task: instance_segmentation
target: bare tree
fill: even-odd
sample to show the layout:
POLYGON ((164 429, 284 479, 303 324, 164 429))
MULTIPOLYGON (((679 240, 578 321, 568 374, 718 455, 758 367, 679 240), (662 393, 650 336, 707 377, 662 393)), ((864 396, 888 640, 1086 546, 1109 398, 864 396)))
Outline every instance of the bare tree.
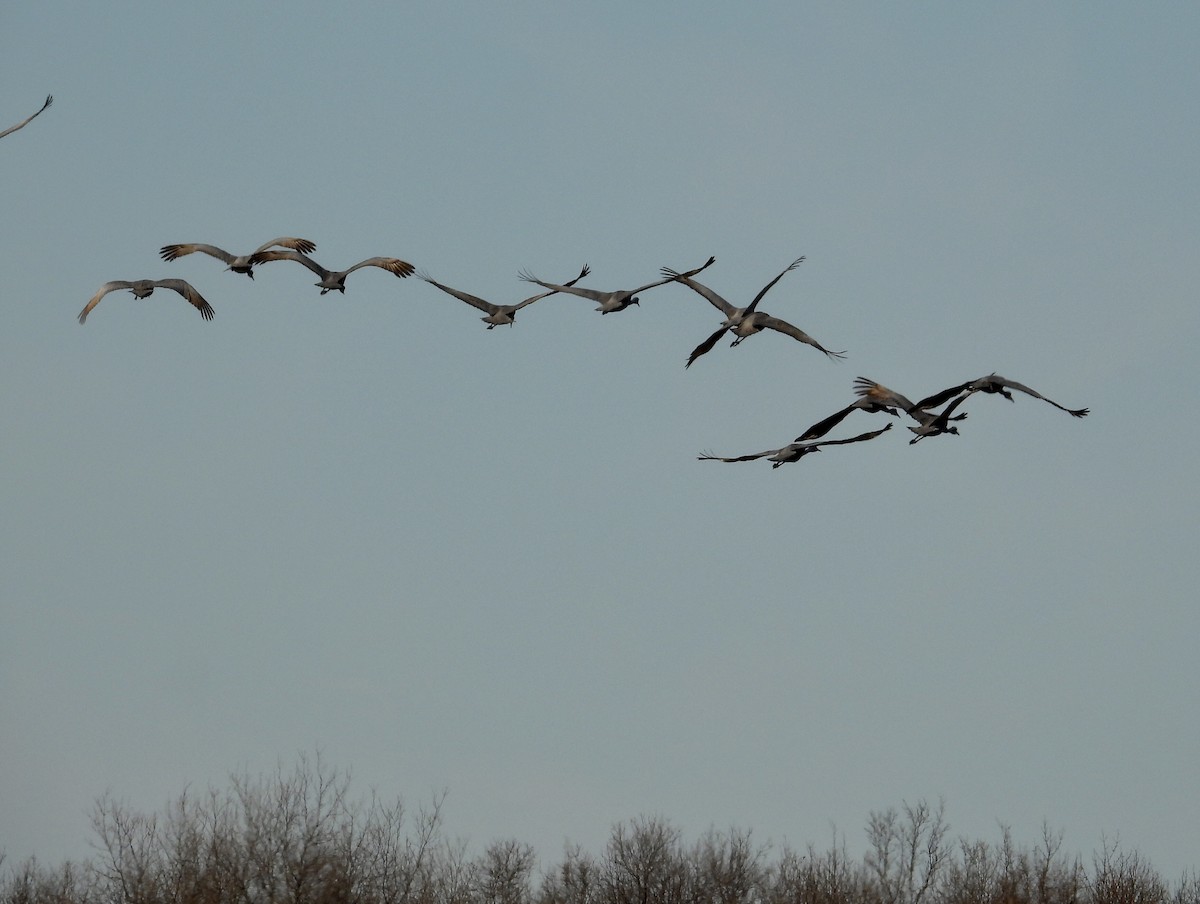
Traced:
POLYGON ((865 861, 873 879, 873 895, 880 904, 921 904, 937 879, 947 855, 945 837, 949 827, 944 818, 944 802, 933 809, 923 800, 914 805, 904 803, 902 815, 893 808, 870 814, 867 831, 869 846, 865 861))
POLYGON ((611 835, 602 867, 601 880, 605 893, 604 900, 613 904, 672 904, 684 901, 687 884, 687 867, 681 851, 679 832, 659 817, 649 817, 616 826, 611 835))
POLYGON ((478 886, 480 894, 478 900, 486 904, 528 904, 532 899, 531 879, 536 857, 532 847, 514 840, 504 840, 492 843, 485 851, 480 861, 478 886))
POLYGON ((1194 870, 1189 873, 1185 873, 1181 878, 1178 886, 1171 898, 1171 904, 1200 904, 1200 875, 1194 870))
POLYGON ((862 864, 850 860, 843 835, 839 843, 835 829, 833 841, 828 851, 820 852, 810 843, 804 856, 787 848, 783 852, 771 885, 771 901, 780 904, 858 904, 867 900, 866 890, 869 879, 862 864))
POLYGON ((564 852, 564 858, 554 871, 544 876, 537 899, 540 904, 593 904, 601 900, 600 869, 595 860, 577 845, 568 845, 564 852))
POLYGON ((97 800, 92 816, 95 854, 88 860, 49 871, 32 858, 0 874, 0 904, 1200 904, 1200 879, 1193 872, 1172 889, 1144 856, 1106 840, 1088 869, 1080 858, 1062 853, 1062 836, 1044 824, 1040 844, 1020 847, 1004 825, 998 845, 965 838, 951 844, 942 808, 920 803, 869 814, 865 856, 851 860, 836 830, 829 850, 784 848, 774 862, 747 830, 709 831, 689 846, 664 818, 644 817, 613 826, 604 853, 596 858, 576 846, 566 846, 561 861, 534 880, 535 851, 513 838, 494 841, 475 857, 464 840, 447 841, 441 824, 445 791, 413 813, 374 794, 364 801, 349 798, 350 775, 328 768, 320 759, 301 756, 295 768, 256 778, 235 774, 227 791, 185 792, 156 814, 137 813, 108 793, 97 800))
MULTIPOLYGON (((945 873, 944 882, 940 883, 936 898, 939 904, 1006 904, 1006 900, 1001 891, 1002 858, 987 841, 971 841, 960 839, 958 849, 959 856, 950 862, 945 873)), ((1016 904, 1015 898, 1007 904, 1016 904)))
POLYGON ((433 850, 428 886, 419 901, 428 901, 432 904, 470 904, 477 899, 477 866, 468 856, 466 842, 460 839, 452 843, 442 843, 433 850))
POLYGON ((710 829, 696 844, 689 854, 691 883, 690 899, 717 904, 750 904, 761 899, 765 889, 767 871, 764 865, 765 849, 752 843, 750 831, 731 829, 727 832, 720 832, 710 829))
POLYGON ((123 904, 155 904, 162 898, 163 872, 160 856, 158 821, 154 814, 133 813, 107 793, 97 801, 92 818, 92 827, 98 839, 97 847, 101 856, 94 866, 108 892, 104 897, 123 904))
POLYGON ((1003 901, 1020 904, 1079 904, 1085 887, 1083 866, 1078 857, 1068 860, 1061 853, 1063 837, 1061 830, 1056 833, 1044 822, 1041 844, 1033 850, 1018 849, 1014 843, 1009 828, 1004 826, 1001 850, 1002 866, 1000 896, 1003 901))
POLYGON ((349 776, 326 769, 318 755, 313 764, 303 754, 291 775, 285 775, 280 766, 273 777, 253 779, 245 775, 233 777, 233 788, 239 807, 242 826, 243 856, 249 868, 243 893, 249 900, 287 901, 299 904, 336 899, 338 843, 342 828, 354 815, 347 799, 349 776))
MULTIPOLYGON (((81 868, 68 861, 55 870, 43 869, 34 857, 30 857, 19 868, 15 868, 5 884, 0 887, 0 901, 4 904, 91 904, 100 900, 95 890, 88 867, 81 868)), ((0 855, 0 865, 4 861, 0 855)))
POLYGON ((1168 892, 1165 884, 1147 860, 1135 851, 1121 851, 1118 842, 1111 842, 1105 837, 1102 849, 1094 858, 1093 874, 1089 886, 1091 904, 1165 904, 1168 898, 1168 892))
MULTIPOLYGON (((453 871, 450 859, 435 860, 444 844, 440 836, 442 795, 418 813, 411 835, 405 833, 405 812, 402 803, 384 804, 374 795, 366 805, 348 799, 349 776, 302 756, 292 773, 279 768, 270 777, 233 776, 231 792, 197 797, 187 792, 167 807, 163 816, 135 814, 108 796, 98 801, 93 819, 100 854, 94 867, 105 899, 130 904, 165 902, 172 904, 291 904, 353 902, 388 904, 431 901, 450 884, 444 879, 453 871)), ((461 849, 457 860, 467 863, 461 849)))
POLYGON ((184 904, 220 904, 241 899, 246 884, 244 862, 239 847, 236 815, 228 796, 210 790, 206 796, 195 796, 185 790, 178 800, 168 805, 160 833, 159 845, 165 874, 163 886, 167 900, 184 904))
POLYGON ((431 899, 433 852, 441 842, 441 809, 446 795, 444 791, 435 797, 429 806, 419 810, 416 816, 413 836, 405 833, 405 813, 402 803, 384 804, 373 795, 367 817, 357 834, 357 842, 352 849, 352 861, 357 880, 359 899, 380 904, 403 904, 431 899))

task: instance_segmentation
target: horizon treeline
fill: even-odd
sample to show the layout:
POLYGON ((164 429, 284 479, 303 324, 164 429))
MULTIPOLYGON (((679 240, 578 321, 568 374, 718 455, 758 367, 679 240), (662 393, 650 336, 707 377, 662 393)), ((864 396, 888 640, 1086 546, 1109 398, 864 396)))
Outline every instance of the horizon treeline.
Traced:
POLYGON ((997 843, 951 837, 942 806, 919 802, 869 814, 865 855, 852 859, 843 838, 822 849, 810 843, 804 851, 757 842, 750 829, 710 830, 691 842, 662 817, 640 817, 613 826, 605 850, 591 853, 567 844, 559 859, 541 865, 533 847, 516 840, 497 840, 475 855, 443 831, 443 794, 411 812, 400 800, 351 799, 349 775, 302 756, 293 770, 260 777, 232 775, 228 791, 184 792, 158 813, 134 812, 108 794, 96 800, 91 819, 96 853, 91 859, 47 868, 33 857, 0 873, 0 904, 709 904, 1200 904, 1200 877, 1194 872, 1168 883, 1140 853, 1106 842, 1088 863, 1062 852, 1062 835, 1046 827, 1033 845, 1019 845, 1005 826, 997 843))

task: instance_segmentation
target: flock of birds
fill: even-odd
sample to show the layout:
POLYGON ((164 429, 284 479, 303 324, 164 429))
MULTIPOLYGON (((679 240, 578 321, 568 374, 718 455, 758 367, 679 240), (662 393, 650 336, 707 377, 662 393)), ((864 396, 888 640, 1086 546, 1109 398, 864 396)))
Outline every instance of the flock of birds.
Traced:
MULTIPOLYGON (((227 269, 254 278, 253 267, 268 261, 292 260, 302 264, 318 275, 322 295, 334 290, 345 293, 345 279, 352 271, 369 266, 381 268, 402 278, 412 274, 414 267, 405 261, 390 257, 372 257, 341 271, 328 270, 308 256, 315 250, 315 244, 305 239, 282 237, 265 244, 247 255, 234 255, 213 245, 196 243, 169 245, 162 248, 160 254, 164 261, 171 261, 196 252, 206 253, 226 263, 227 269)), ((178 293, 198 310, 204 319, 211 320, 215 314, 211 305, 190 283, 180 279, 142 280, 116 280, 105 283, 88 302, 77 318, 83 324, 90 313, 108 293, 119 290, 128 290, 138 298, 150 297, 156 288, 170 289, 178 293)))
MULTIPOLYGON (((203 253, 226 263, 226 270, 254 278, 254 267, 284 259, 305 266, 319 278, 316 284, 322 295, 335 290, 344 294, 347 275, 362 268, 376 267, 403 279, 413 274, 443 292, 483 312, 487 329, 514 324, 519 310, 555 294, 570 294, 594 302, 601 315, 619 312, 639 303, 640 293, 674 282, 687 287, 709 302, 725 317, 719 328, 690 352, 685 368, 712 350, 726 333, 734 336, 731 347, 764 330, 773 330, 814 348, 830 359, 844 359, 845 351, 831 351, 800 328, 757 309, 762 299, 787 273, 797 268, 806 258, 800 256, 766 284, 746 307, 736 306, 694 278, 716 262, 713 256, 697 268, 682 272, 663 267, 659 279, 629 290, 602 291, 577 284, 591 273, 586 264, 574 278, 564 283, 546 282, 523 270, 520 278, 545 290, 514 304, 497 304, 437 281, 408 262, 394 257, 370 257, 343 270, 328 270, 311 258, 317 247, 311 240, 280 236, 246 254, 234 255, 214 245, 201 243, 172 244, 161 247, 160 256, 167 263, 195 253, 203 253)), ((892 429, 889 422, 883 428, 840 439, 824 438, 855 410, 912 419, 910 445, 928 437, 959 434, 957 425, 968 413, 958 410, 968 398, 977 393, 1001 395, 1012 403, 1014 390, 1044 401, 1078 419, 1089 414, 1089 408, 1070 409, 1025 385, 994 373, 940 390, 916 402, 874 381, 859 376, 853 386, 858 399, 808 428, 787 446, 750 454, 726 457, 703 453, 698 459, 726 462, 741 462, 767 458, 774 468, 834 445, 844 445, 871 440, 892 429)), ((81 325, 106 294, 125 289, 141 300, 160 288, 176 292, 208 321, 215 315, 212 306, 187 280, 173 278, 106 281, 77 316, 81 325)), ((1 138, 25 126, 53 102, 49 95, 41 108, 25 120, 0 133, 1 138)))
MULTIPOLYGON (((757 309, 764 296, 787 273, 797 268, 806 258, 797 258, 763 287, 746 307, 738 307, 693 278, 715 263, 715 256, 694 269, 682 272, 663 267, 660 278, 633 289, 603 291, 578 285, 591 271, 586 264, 568 283, 547 282, 524 270, 519 277, 545 290, 514 304, 497 304, 444 284, 397 257, 371 257, 341 271, 328 270, 310 257, 317 247, 307 239, 280 236, 247 254, 235 255, 211 244, 195 243, 165 245, 160 250, 161 259, 170 262, 199 251, 225 263, 228 270, 254 278, 254 267, 285 259, 303 265, 320 278, 316 285, 323 294, 334 290, 344 293, 347 275, 363 267, 378 267, 402 279, 414 274, 437 289, 484 312, 481 319, 489 330, 502 325, 513 326, 518 312, 530 304, 556 294, 571 294, 594 302, 601 315, 619 312, 640 303, 640 293, 672 282, 686 286, 713 305, 725 317, 719 328, 690 352, 685 368, 712 350, 726 333, 734 336, 731 347, 764 330, 773 330, 815 348, 830 359, 844 359, 845 351, 831 351, 799 327, 757 309)), ((956 423, 968 416, 956 410, 974 393, 1000 394, 1011 402, 1014 390, 1044 401, 1077 418, 1088 415, 1088 408, 1069 409, 1027 386, 994 373, 941 390, 916 402, 883 385, 859 376, 855 382, 857 400, 808 428, 789 445, 757 453, 727 457, 703 454, 698 459, 737 462, 767 458, 775 468, 831 445, 842 445, 872 440, 891 429, 891 422, 880 429, 841 439, 824 438, 855 410, 912 418, 910 445, 928 437, 959 433, 956 423)), ((149 297, 157 287, 173 290, 194 306, 207 321, 213 318, 213 308, 191 284, 181 279, 109 281, 91 298, 78 317, 81 324, 106 294, 124 288, 139 298, 149 297)))
POLYGON ((958 428, 951 422, 964 420, 968 414, 954 412, 968 397, 977 392, 999 394, 1011 402, 1015 401, 1011 389, 1045 401, 1079 419, 1090 413, 1088 408, 1068 409, 1027 386, 994 373, 940 391, 915 403, 898 393, 874 381, 861 377, 855 379, 855 390, 858 400, 811 426, 787 446, 758 453, 732 457, 723 457, 706 454, 699 456, 700 460, 737 462, 768 458, 774 468, 820 450, 823 446, 848 444, 870 440, 886 432, 893 426, 889 423, 880 429, 844 439, 825 440, 821 439, 853 411, 884 412, 897 417, 903 412, 915 421, 917 425, 907 428, 916 435, 908 442, 915 444, 923 438, 945 434, 959 435, 958 428), (932 410, 948 402, 940 411, 932 410))

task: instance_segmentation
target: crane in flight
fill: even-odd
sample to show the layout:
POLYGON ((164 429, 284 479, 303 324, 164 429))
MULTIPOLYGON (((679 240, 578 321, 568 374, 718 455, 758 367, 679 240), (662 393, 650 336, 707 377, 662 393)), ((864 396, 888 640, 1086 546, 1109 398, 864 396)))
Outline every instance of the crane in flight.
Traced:
POLYGON ((148 280, 148 279, 130 281, 119 280, 106 282, 90 300, 78 316, 79 323, 83 324, 90 313, 105 295, 116 290, 127 289, 140 300, 152 295, 156 288, 170 289, 178 293, 198 310, 205 320, 212 320, 214 315, 213 307, 190 284, 181 279, 148 280))
POLYGON ((321 288, 321 295, 334 290, 344 294, 346 277, 352 272, 363 267, 371 266, 383 269, 400 278, 410 276, 415 270, 413 265, 400 259, 391 257, 372 257, 362 261, 342 271, 334 271, 328 270, 302 252, 289 249, 281 250, 260 250, 249 257, 249 264, 253 267, 266 262, 282 260, 291 260, 302 264, 320 277, 320 281, 314 285, 321 288))
MULTIPOLYGON (((603 291, 582 287, 550 283, 539 280, 526 270, 522 270, 519 275, 521 279, 561 293, 571 294, 588 299, 597 303, 596 310, 603 314, 622 311, 632 305, 640 305, 638 294, 649 289, 674 281, 675 277, 666 278, 629 290, 603 291)), ((687 272, 684 276, 694 275, 702 271, 715 262, 715 257, 710 257, 707 262, 700 267, 687 272)))
POLYGON ((663 268, 661 272, 666 277, 687 286, 699 294, 725 315, 725 320, 720 328, 692 351, 685 366, 689 367, 700 357, 710 351, 727 331, 734 332, 735 338, 730 347, 735 347, 746 338, 765 329, 771 329, 815 347, 832 359, 845 358, 845 352, 831 352, 805 332, 792 324, 757 310, 757 305, 765 295, 784 275, 797 267, 806 259, 802 256, 793 262, 765 286, 745 308, 738 308, 710 288, 691 279, 691 274, 677 272, 669 268, 663 268))
POLYGON ((316 244, 306 239, 290 237, 280 237, 262 245, 254 251, 244 255, 234 255, 218 247, 209 244, 193 243, 165 245, 159 250, 162 260, 170 262, 187 255, 197 252, 205 253, 224 262, 228 265, 226 269, 254 278, 251 259, 254 255, 277 246, 310 255, 316 248, 316 244))
MULTIPOLYGON (((488 324, 487 329, 491 330, 500 325, 514 325, 516 313, 524 307, 543 298, 556 294, 558 290, 551 290, 537 294, 515 304, 505 305, 498 305, 469 293, 454 289, 434 280, 423 270, 416 271, 416 276, 446 293, 484 312, 486 316, 479 318, 488 324)), ((589 274, 590 269, 586 264, 578 276, 563 285, 569 288, 589 274)))
POLYGON ((855 443, 870 440, 891 429, 892 424, 888 423, 883 428, 844 439, 824 440, 813 442, 794 442, 784 447, 747 455, 731 457, 721 457, 706 453, 698 456, 698 460, 710 460, 726 462, 740 462, 768 458, 772 463, 772 468, 778 468, 783 464, 800 460, 805 455, 820 451, 823 446, 855 443))

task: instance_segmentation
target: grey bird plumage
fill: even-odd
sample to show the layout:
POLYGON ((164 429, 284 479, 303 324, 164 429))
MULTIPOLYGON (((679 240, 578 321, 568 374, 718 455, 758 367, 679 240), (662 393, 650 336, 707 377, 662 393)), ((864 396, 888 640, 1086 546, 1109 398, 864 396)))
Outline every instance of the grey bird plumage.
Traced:
POLYGON ((663 268, 662 274, 672 280, 687 286, 699 294, 725 315, 725 320, 721 327, 691 352, 685 367, 689 367, 699 358, 711 350, 726 332, 734 332, 735 338, 730 347, 737 346, 746 338, 765 329, 771 329, 810 345, 822 352, 831 359, 845 358, 845 352, 835 352, 828 350, 804 331, 787 322, 755 309, 765 295, 784 275, 797 267, 806 259, 802 256, 794 261, 767 284, 745 308, 738 308, 710 288, 691 279, 691 274, 681 274, 669 268, 663 268))
MULTIPOLYGON (((539 300, 558 293, 556 288, 527 298, 518 303, 507 305, 498 305, 466 292, 454 289, 435 280, 422 270, 416 271, 417 277, 446 293, 484 312, 486 316, 479 318, 488 324, 487 329, 492 329, 500 325, 514 325, 517 311, 539 300)), ((585 264, 578 276, 563 285, 568 288, 589 274, 590 268, 585 264)))
POLYGON ((190 284, 181 279, 152 280, 144 279, 132 281, 119 280, 106 282, 89 301, 78 316, 79 323, 83 324, 90 313, 105 295, 114 291, 126 289, 139 299, 143 299, 152 295, 157 288, 165 288, 176 292, 197 309, 205 320, 212 320, 214 315, 213 307, 190 284))
POLYGON ((934 407, 947 399, 967 390, 989 394, 999 394, 1011 402, 1015 401, 1010 390, 1016 390, 1041 400, 1077 418, 1082 418, 1089 414, 1089 408, 1071 409, 1066 407, 1025 385, 993 373, 984 377, 948 388, 917 403, 921 407, 934 407))
POLYGON ((976 390, 964 389, 943 411, 935 412, 928 410, 946 400, 939 394, 914 404, 906 397, 874 381, 859 376, 855 381, 855 391, 859 396, 879 405, 881 409, 901 409, 918 423, 917 427, 910 426, 909 430, 917 435, 909 443, 917 443, 922 438, 944 434, 958 435, 958 429, 949 421, 961 421, 967 417, 967 413, 954 414, 955 409, 967 399, 976 390))
MULTIPOLYGON (((562 293, 571 294, 597 302, 596 310, 603 314, 622 311, 632 305, 640 305, 638 294, 652 288, 671 282, 674 278, 667 278, 646 284, 631 290, 603 291, 587 288, 545 282, 538 279, 526 270, 522 270, 519 275, 522 279, 562 293)), ((686 275, 694 275, 702 271, 715 262, 715 257, 710 257, 706 263, 700 267, 690 271, 686 275)))
POLYGON ((263 244, 253 251, 244 255, 234 255, 214 245, 198 243, 175 244, 163 246, 159 252, 162 259, 169 262, 190 254, 198 252, 206 254, 225 262, 228 270, 254 278, 252 259, 254 255, 272 248, 277 247, 293 250, 310 255, 316 248, 316 244, 306 239, 291 237, 280 237, 263 244))
POLYGON ((320 281, 314 285, 320 287, 322 295, 334 290, 344 294, 346 277, 357 269, 369 266, 381 268, 400 278, 410 276, 415 270, 413 265, 398 258, 386 257, 373 257, 362 261, 342 271, 332 271, 325 268, 303 253, 292 249, 258 251, 250 256, 249 262, 252 267, 267 262, 282 260, 291 260, 302 264, 320 277, 320 281))
POLYGON ((777 468, 786 463, 797 461, 808 454, 820 451, 823 446, 848 444, 866 441, 874 438, 891 429, 892 424, 888 423, 883 428, 847 438, 812 442, 794 442, 784 447, 746 455, 731 457, 721 457, 706 453, 698 456, 698 460, 711 460, 725 462, 741 462, 766 458, 773 462, 772 468, 777 468))

